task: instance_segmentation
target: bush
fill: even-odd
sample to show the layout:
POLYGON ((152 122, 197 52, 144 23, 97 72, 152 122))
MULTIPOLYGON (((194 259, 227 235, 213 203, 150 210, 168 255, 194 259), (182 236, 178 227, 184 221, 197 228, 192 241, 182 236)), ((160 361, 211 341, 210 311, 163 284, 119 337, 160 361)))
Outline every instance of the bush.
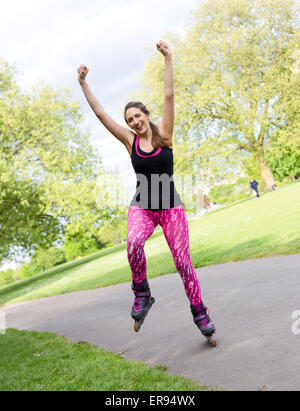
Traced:
POLYGON ((49 269, 58 265, 66 262, 66 258, 65 255, 64 250, 57 248, 53 247, 49 249, 37 249, 30 262, 23 268, 23 273, 26 277, 30 276, 35 275, 45 270, 49 269))
POLYGON ((29 263, 28 265, 28 263, 18 267, 15 271, 15 275, 14 273, 15 280, 19 280, 25 278, 30 277, 29 263))
POLYGON ((71 261, 78 257, 82 257, 97 252, 106 246, 106 243, 102 242, 94 236, 90 237, 80 233, 78 233, 72 236, 68 236, 66 239, 64 248, 65 256, 67 261, 71 261))
POLYGON ((126 219, 112 230, 108 227, 103 228, 101 231, 101 237, 106 244, 105 246, 107 247, 112 246, 119 243, 121 238, 125 240, 127 237, 127 219, 126 219))
POLYGON ((241 178, 236 181, 236 183, 216 186, 211 189, 209 193, 209 197, 211 201, 214 201, 220 204, 230 203, 236 201, 246 199, 249 195, 250 191, 249 184, 249 180, 246 178, 241 178))
POLYGON ((2 286, 11 283, 15 281, 14 276, 14 270, 10 269, 6 270, 8 271, 0 271, 0 286, 2 286))
POLYGON ((64 250, 57 248, 52 247, 52 248, 45 250, 41 250, 38 254, 38 259, 37 259, 40 266, 42 266, 44 270, 49 269, 65 262, 66 262, 66 260, 64 250))
POLYGON ((274 134, 271 144, 266 151, 266 158, 275 178, 280 181, 282 181, 287 177, 295 177, 300 174, 300 142, 299 133, 292 136, 288 134, 286 135, 283 131, 274 134))

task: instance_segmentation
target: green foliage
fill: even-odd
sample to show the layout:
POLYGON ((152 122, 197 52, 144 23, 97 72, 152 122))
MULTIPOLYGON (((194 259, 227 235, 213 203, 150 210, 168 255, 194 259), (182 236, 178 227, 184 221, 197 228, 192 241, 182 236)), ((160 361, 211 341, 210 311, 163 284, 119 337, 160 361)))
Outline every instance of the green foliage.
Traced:
POLYGON ((255 155, 251 155, 244 158, 243 163, 242 170, 246 173, 249 178, 249 180, 252 179, 254 179, 258 181, 261 179, 260 172, 257 161, 255 157, 255 155))
POLYGON ((126 240, 127 236, 127 212, 128 212, 127 208, 122 210, 121 210, 119 214, 118 213, 118 218, 115 222, 113 228, 109 225, 107 225, 103 226, 99 232, 99 235, 102 240, 106 245, 107 248, 107 246, 111 246, 117 243, 122 239, 126 240))
POLYGON ((255 179, 259 183, 260 191, 266 191, 268 190, 264 180, 263 179, 261 175, 257 159, 254 153, 250 156, 245 156, 243 160, 242 169, 244 173, 248 176, 249 183, 251 179, 255 179))
POLYGON ((296 139, 289 139, 284 135, 278 135, 273 139, 272 144, 266 154, 269 163, 272 170, 277 179, 281 181, 286 177, 292 176, 295 177, 300 174, 300 139, 298 139, 298 147, 295 147, 296 139))
POLYGON ((78 233, 75 235, 67 237, 65 242, 64 249, 67 262, 73 260, 76 258, 86 256, 90 254, 94 253, 105 247, 106 243, 102 242, 94 236, 89 236, 82 233, 78 233))
POLYGON ((105 196, 113 179, 118 177, 105 172, 101 164, 100 156, 89 143, 89 134, 81 130, 82 117, 78 103, 74 101, 69 91, 64 89, 56 90, 43 83, 39 83, 29 91, 24 91, 19 88, 15 80, 15 69, 1 59, 0 64, 0 225, 1 229, 0 246, 0 260, 6 257, 20 256, 21 252, 27 253, 40 248, 50 248, 56 240, 63 239, 66 233, 88 232, 96 236, 102 225, 113 223, 119 211, 120 205, 112 204, 110 198, 105 196), (102 193, 101 202, 98 201, 99 193, 102 193))
POLYGON ((249 180, 245 178, 240 178, 234 183, 230 184, 226 184, 215 186, 210 190, 209 195, 210 200, 214 201, 220 204, 230 203, 236 201, 246 199, 249 195, 249 180))
POLYGON ((52 247, 48 249, 37 249, 30 262, 26 265, 25 272, 25 277, 35 275, 41 272, 66 262, 65 252, 61 249, 52 247))
POLYGON ((300 134, 299 130, 300 108, 300 54, 299 49, 292 55, 292 60, 294 64, 292 68, 294 75, 289 78, 290 87, 287 88, 284 93, 281 94, 278 103, 278 111, 285 112, 285 118, 278 126, 272 137, 268 142, 266 149, 266 157, 274 174, 279 181, 281 181, 286 177, 296 177, 300 172, 300 134), (299 67, 295 68, 297 63, 299 67))
POLYGON ((14 282, 27 277, 31 276, 32 274, 29 270, 29 264, 25 264, 21 266, 20 266, 14 270, 13 269, 9 269, 6 271, 0 271, 0 286, 3 286, 14 282))
POLYGON ((15 67, 10 65, 5 61, 1 58, 0 59, 0 93, 10 90, 14 87, 16 86, 14 79, 16 72, 15 67))
POLYGON ((9 284, 15 281, 14 276, 14 271, 15 270, 9 269, 5 271, 0 271, 0 286, 2 286, 8 284, 9 284))
POLYGON ((15 281, 17 281, 31 276, 32 275, 30 271, 30 266, 29 262, 18 267, 15 271, 14 275, 15 281))
POLYGON ((45 247, 49 246, 58 236, 60 232, 60 225, 57 217, 47 213, 48 202, 43 196, 43 189, 35 182, 14 172, 8 165, 4 168, 4 162, 0 157, 0 225, 1 229, 0 246, 0 259, 14 252, 13 246, 29 250, 33 245, 38 244, 45 247))

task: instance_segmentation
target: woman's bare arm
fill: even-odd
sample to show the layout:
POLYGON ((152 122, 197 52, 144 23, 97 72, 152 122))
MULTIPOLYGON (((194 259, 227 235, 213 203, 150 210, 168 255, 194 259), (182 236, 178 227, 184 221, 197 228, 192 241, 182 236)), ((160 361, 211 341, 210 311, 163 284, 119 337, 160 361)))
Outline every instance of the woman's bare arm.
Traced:
POLYGON ((160 135, 171 143, 172 143, 172 139, 174 126, 174 83, 173 72, 172 55, 171 50, 167 43, 160 41, 157 45, 157 49, 163 54, 165 61, 165 67, 164 90, 164 98, 163 115, 161 121, 159 125, 159 129, 160 135))
POLYGON ((107 129, 112 134, 125 145, 131 155, 131 148, 133 140, 133 133, 125 127, 124 127, 119 124, 108 114, 106 112, 101 104, 94 95, 86 81, 86 76, 88 73, 88 68, 82 64, 78 69, 78 80, 80 84, 87 101, 97 117, 100 121, 107 129))

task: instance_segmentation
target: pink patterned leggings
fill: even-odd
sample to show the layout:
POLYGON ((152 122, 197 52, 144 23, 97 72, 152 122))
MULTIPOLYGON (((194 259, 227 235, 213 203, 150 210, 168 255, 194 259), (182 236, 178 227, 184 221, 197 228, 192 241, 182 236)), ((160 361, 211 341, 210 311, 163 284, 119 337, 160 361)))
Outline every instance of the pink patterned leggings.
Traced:
POLYGON ((146 277, 146 259, 144 249, 145 242, 152 234, 157 225, 161 225, 165 237, 173 256, 175 265, 182 279, 187 297, 192 305, 196 305, 202 302, 201 291, 199 281, 196 273, 191 261, 190 253, 188 223, 183 206, 180 206, 165 210, 146 210, 136 206, 130 206, 128 213, 127 238, 127 253, 132 275, 133 281, 138 282, 142 282, 146 277))

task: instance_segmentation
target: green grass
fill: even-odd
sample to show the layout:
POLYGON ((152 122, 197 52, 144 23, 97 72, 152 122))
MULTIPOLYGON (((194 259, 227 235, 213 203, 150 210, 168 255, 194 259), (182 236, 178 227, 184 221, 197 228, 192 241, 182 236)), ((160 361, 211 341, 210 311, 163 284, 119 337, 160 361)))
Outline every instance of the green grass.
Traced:
POLYGON ((50 333, 40 333, 8 329, 5 335, 0 335, 0 391, 131 391, 206 391, 211 390, 206 386, 201 386, 196 382, 183 377, 167 374, 165 366, 148 367, 144 364, 126 360, 119 355, 110 353, 84 342, 75 344, 63 338, 50 333))
MULTIPOLYGON (((267 193, 259 199, 252 199, 235 204, 193 220, 189 222, 190 234, 191 256, 195 267, 269 256, 294 254, 300 252, 300 183, 295 183, 275 192, 267 193)), ((103 251, 86 259, 64 265, 34 277, 0 288, 0 305, 55 295, 80 290, 97 288, 132 280, 126 253, 126 243, 103 251)), ((161 231, 154 234, 146 243, 145 248, 149 278, 169 273, 176 272, 172 256, 161 231)))

